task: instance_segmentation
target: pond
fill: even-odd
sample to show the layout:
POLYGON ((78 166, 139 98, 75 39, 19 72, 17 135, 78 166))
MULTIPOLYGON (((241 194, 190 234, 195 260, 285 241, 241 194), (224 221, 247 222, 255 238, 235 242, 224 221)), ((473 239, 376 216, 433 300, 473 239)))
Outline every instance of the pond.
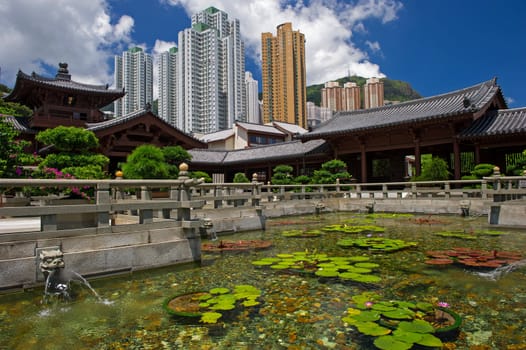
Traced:
POLYGON ((103 300, 98 299, 88 288, 73 285, 78 294, 73 302, 57 301, 42 305, 43 289, 0 296, 0 349, 77 349, 376 349, 371 341, 364 341, 353 326, 342 320, 353 303, 353 297, 364 292, 375 292, 387 300, 421 301, 434 304, 445 303, 463 319, 459 335, 444 342, 444 349, 526 349, 526 267, 523 259, 507 269, 476 269, 455 265, 428 265, 426 252, 459 247, 493 251, 526 252, 524 231, 488 227, 486 217, 388 215, 371 215, 352 213, 338 213, 319 216, 290 217, 268 220, 266 231, 257 231, 220 236, 220 240, 260 239, 273 241, 269 249, 242 252, 204 253, 202 263, 176 266, 89 281, 103 300), (183 322, 170 316, 162 305, 170 296, 220 287, 233 288, 237 285, 252 285, 261 290, 260 305, 253 311, 243 311, 224 322, 210 325, 197 322, 183 322), (314 275, 255 266, 254 261, 287 253, 307 251, 336 256, 364 256, 379 266, 374 274, 380 277, 380 282, 363 284, 320 278, 314 275), (415 242, 413 246, 390 252, 374 251, 350 245, 343 247, 337 242, 349 238, 380 237, 415 242), (305 238, 282 235, 285 230, 316 230, 344 222, 349 226, 365 223, 383 228, 383 232, 347 233, 332 230, 305 238), (446 231, 460 234, 440 235, 446 231))

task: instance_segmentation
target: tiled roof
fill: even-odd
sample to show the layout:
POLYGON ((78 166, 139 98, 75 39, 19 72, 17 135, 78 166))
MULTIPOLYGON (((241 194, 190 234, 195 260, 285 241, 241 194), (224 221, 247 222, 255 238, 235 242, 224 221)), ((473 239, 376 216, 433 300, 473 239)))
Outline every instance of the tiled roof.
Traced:
POLYGON ((521 133, 522 134, 526 133, 526 107, 501 110, 489 112, 482 117, 474 121, 469 127, 465 129, 459 134, 459 138, 464 139, 469 139, 493 136, 509 135, 521 133))
POLYGON ((307 132, 309 131, 305 129, 299 126, 299 125, 275 121, 271 123, 276 127, 276 128, 284 130, 292 134, 302 134, 307 132))
POLYGON ((188 151, 192 156, 192 163, 208 163, 226 166, 234 164, 259 162, 264 161, 273 161, 281 159, 286 159, 320 153, 325 153, 329 147, 324 140, 312 140, 304 143, 297 140, 295 141, 285 142, 269 145, 229 151, 221 151, 194 149, 188 151))
POLYGON ((234 130, 232 129, 228 129, 226 130, 222 130, 217 132, 205 134, 199 137, 199 139, 203 142, 212 142, 217 141, 224 140, 234 135, 234 130))
POLYGON ((122 90, 109 89, 107 84, 105 85, 95 85, 85 84, 65 79, 61 79, 45 77, 39 75, 35 73, 29 75, 19 70, 17 75, 17 79, 28 80, 36 83, 42 85, 46 85, 46 86, 63 88, 71 90, 77 90, 81 91, 107 94, 124 96, 124 91, 122 90))
POLYGON ((332 118, 318 126, 310 132, 296 137, 303 140, 321 138, 334 135, 339 135, 371 129, 377 129, 412 123, 443 119, 467 113, 474 113, 486 107, 500 90, 494 79, 466 88, 448 93, 410 101, 398 104, 363 110, 348 112, 340 112, 332 118))
POLYGON ((30 117, 17 117, 6 115, 0 114, 0 118, 4 117, 6 122, 11 124, 15 130, 23 133, 30 134, 35 134, 38 132, 35 130, 30 128, 29 123, 30 117))
POLYGON ((203 143, 196 138, 184 132, 168 123, 163 119, 152 113, 147 109, 143 109, 128 114, 121 117, 118 117, 101 122, 87 124, 87 129, 94 132, 98 130, 102 130, 118 125, 126 123, 129 121, 139 118, 149 113, 153 117, 157 119, 161 122, 166 125, 167 128, 175 129, 180 133, 200 143, 203 143))
POLYGON ((282 136, 286 134, 284 133, 272 126, 251 123, 241 122, 236 122, 237 125, 242 128, 248 131, 253 131, 260 132, 268 134, 276 134, 282 136))

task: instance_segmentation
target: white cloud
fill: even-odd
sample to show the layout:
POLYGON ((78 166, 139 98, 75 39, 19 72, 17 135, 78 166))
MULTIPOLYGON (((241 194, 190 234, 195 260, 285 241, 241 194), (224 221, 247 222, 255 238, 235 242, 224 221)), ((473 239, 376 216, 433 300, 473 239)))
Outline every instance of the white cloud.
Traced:
MULTIPOLYGON (((241 33, 244 37, 247 55, 258 61, 261 45, 261 32, 268 32, 276 34, 276 28, 280 23, 291 22, 294 30, 299 30, 306 36, 306 64, 308 84, 320 83, 347 75, 348 71, 367 77, 385 77, 377 64, 370 62, 365 51, 354 44, 352 40, 353 30, 363 33, 367 33, 364 20, 375 19, 383 23, 395 20, 402 4, 395 0, 359 0, 352 3, 345 0, 325 0, 299 1, 293 4, 280 0, 244 0, 243 6, 239 6, 239 2, 230 0, 216 0, 213 5, 217 8, 228 13, 230 18, 240 19, 241 33)), ((189 16, 210 6, 209 0, 162 0, 172 5, 182 6, 189 16)))
POLYGON ((109 11, 105 0, 74 1, 66 0, 11 0, 0 3, 0 18, 2 18, 2 28, 0 32, 0 40, 3 48, 0 53, 1 80, 9 86, 13 86, 18 69, 28 73, 34 72, 41 73, 49 68, 56 69, 59 62, 67 62, 73 79, 87 83, 100 84, 111 83, 113 79, 111 74, 113 67, 109 67, 108 60, 113 54, 113 50, 126 47, 131 40, 131 35, 134 24, 133 18, 126 16, 120 17, 116 24, 112 24, 109 11))
POLYGON ((376 42, 366 41, 365 43, 370 50, 374 52, 377 52, 381 50, 379 42, 375 41, 376 42))

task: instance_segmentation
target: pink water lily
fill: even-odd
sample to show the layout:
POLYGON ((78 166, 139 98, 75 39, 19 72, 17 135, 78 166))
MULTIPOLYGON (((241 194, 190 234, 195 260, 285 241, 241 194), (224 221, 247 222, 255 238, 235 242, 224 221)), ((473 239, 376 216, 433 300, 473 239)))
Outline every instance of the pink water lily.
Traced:
POLYGON ((449 306, 450 305, 446 302, 441 302, 443 301, 439 302, 438 301, 438 306, 441 307, 448 308, 449 306))

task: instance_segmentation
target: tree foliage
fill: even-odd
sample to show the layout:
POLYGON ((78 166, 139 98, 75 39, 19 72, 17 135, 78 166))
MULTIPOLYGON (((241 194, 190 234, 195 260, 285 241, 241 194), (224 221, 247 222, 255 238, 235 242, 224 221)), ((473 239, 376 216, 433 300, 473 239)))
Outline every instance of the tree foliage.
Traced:
POLYGON ((332 184, 336 183, 336 180, 345 181, 351 179, 352 175, 347 171, 347 167, 346 163, 340 160, 335 159, 326 162, 322 164, 321 169, 315 170, 311 182, 314 184, 332 184))
POLYGON ((125 178, 132 179, 165 179, 169 177, 168 163, 166 163, 164 153, 160 148, 153 145, 145 144, 137 147, 127 158, 126 163, 122 164, 122 170, 125 178))
POLYGON ((292 184, 295 182, 291 173, 293 172, 293 167, 289 165, 285 165, 281 164, 282 165, 277 165, 273 170, 273 175, 271 179, 272 184, 277 185, 281 185, 292 184))
POLYGON ((429 159, 425 159, 422 164, 422 170, 421 175, 416 178, 417 181, 439 181, 448 180, 450 175, 449 169, 447 162, 443 159, 437 156, 434 156, 429 159))
POLYGON ((11 102, 7 102, 0 98, 0 114, 8 115, 18 117, 26 116, 30 116, 33 114, 32 110, 28 107, 24 105, 17 103, 11 102))
POLYGON ((234 175, 233 183, 249 183, 250 181, 246 175, 243 173, 239 172, 234 175))
POLYGON ((109 163, 109 158, 101 154, 95 153, 99 143, 97 138, 93 132, 82 128, 74 127, 58 126, 58 127, 42 131, 36 135, 36 140, 47 146, 52 146, 51 149, 53 153, 49 153, 39 165, 40 172, 32 175, 36 177, 45 177, 46 168, 54 169, 80 179, 101 179, 106 177, 104 170, 109 163))
POLYGON ((30 144, 30 142, 18 139, 19 133, 11 124, 5 121, 3 117, 0 117, 0 178, 4 177, 6 178, 17 177, 22 174, 22 166, 27 165, 31 165, 38 161, 38 157, 26 153, 25 150, 30 144))
POLYGON ((99 140, 93 132, 82 128, 74 127, 59 126, 54 128, 45 130, 38 133, 36 137, 36 140, 46 145, 51 146, 51 145, 60 152, 75 153, 89 153, 95 150, 99 145, 99 140))

